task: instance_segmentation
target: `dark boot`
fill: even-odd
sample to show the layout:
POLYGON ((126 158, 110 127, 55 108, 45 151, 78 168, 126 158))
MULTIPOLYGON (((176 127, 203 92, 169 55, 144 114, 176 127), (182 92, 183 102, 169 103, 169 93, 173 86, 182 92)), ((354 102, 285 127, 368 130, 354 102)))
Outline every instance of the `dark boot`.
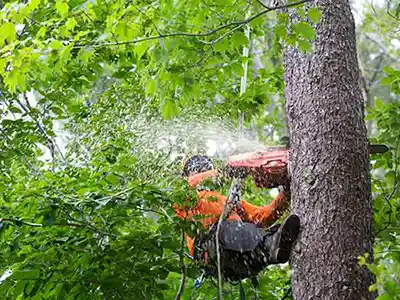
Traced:
POLYGON ((269 235, 267 235, 264 241, 265 246, 265 250, 267 250, 268 256, 268 263, 273 264, 286 263, 289 259, 290 254, 292 246, 298 235, 300 230, 300 220, 298 216, 294 215, 290 215, 280 226, 278 230, 269 235))

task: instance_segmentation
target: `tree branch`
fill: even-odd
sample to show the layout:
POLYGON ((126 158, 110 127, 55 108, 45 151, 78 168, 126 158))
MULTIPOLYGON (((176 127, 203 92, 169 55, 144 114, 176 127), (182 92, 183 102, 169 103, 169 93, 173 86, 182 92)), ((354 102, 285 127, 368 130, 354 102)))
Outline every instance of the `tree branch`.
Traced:
POLYGON ((33 227, 42 227, 57 226, 64 227, 62 226, 69 227, 86 227, 85 224, 71 223, 60 223, 48 224, 34 223, 21 220, 17 219, 9 218, 0 218, 0 223, 4 223, 3 222, 18 226, 21 225, 25 225, 33 227))
POLYGON ((384 58, 384 54, 382 51, 381 53, 377 59, 377 62, 375 66, 375 70, 371 77, 371 78, 368 84, 368 93, 374 84, 379 73, 382 72, 381 67, 384 58))
POLYGON ((176 295, 175 300, 180 300, 183 294, 185 285, 186 277, 186 267, 184 262, 184 258, 185 252, 184 254, 185 240, 185 236, 184 229, 181 229, 181 242, 180 255, 179 253, 180 258, 181 276, 180 285, 178 291, 176 295))
POLYGON ((225 24, 221 26, 211 30, 204 32, 197 33, 181 32, 169 33, 156 35, 154 36, 144 37, 128 41, 124 41, 111 43, 94 43, 78 44, 73 47, 76 48, 80 48, 89 46, 94 47, 102 47, 123 45, 130 44, 134 44, 146 41, 163 38, 174 37, 204 37, 212 35, 220 31, 229 28, 233 28, 221 36, 210 42, 200 41, 206 44, 214 44, 229 34, 243 26, 251 22, 261 16, 271 11, 294 7, 312 1, 310 0, 303 0, 297 2, 288 4, 269 7, 254 15, 246 19, 225 24))
POLYGON ((16 99, 17 102, 26 114, 35 122, 37 127, 44 138, 47 144, 48 149, 50 150, 53 161, 54 163, 55 159, 55 149, 57 149, 60 155, 64 162, 66 162, 66 160, 61 150, 58 146, 56 142, 49 136, 41 123, 41 122, 32 115, 32 108, 30 104, 27 96, 26 93, 23 93, 23 97, 26 103, 26 105, 22 103, 19 99, 16 99))

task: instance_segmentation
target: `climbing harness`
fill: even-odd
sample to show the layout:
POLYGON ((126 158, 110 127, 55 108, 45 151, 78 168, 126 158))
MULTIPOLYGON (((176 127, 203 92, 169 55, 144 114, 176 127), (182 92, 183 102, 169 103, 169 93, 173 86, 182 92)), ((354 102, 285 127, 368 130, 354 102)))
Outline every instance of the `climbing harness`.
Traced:
MULTIPOLYGON (((208 277, 215 275, 208 266, 209 260, 208 244, 214 242, 213 239, 215 239, 214 232, 215 234, 217 230, 218 222, 211 226, 205 238, 200 238, 200 240, 196 241, 194 247, 195 251, 193 259, 196 260, 202 260, 207 267, 207 270, 203 268, 199 277, 195 281, 194 288, 199 288, 204 282, 208 277)), ((244 177, 241 178, 233 178, 224 209, 224 213, 228 213, 225 218, 230 214, 230 211, 225 212, 226 206, 231 205, 232 207, 227 209, 233 211, 239 215, 244 222, 246 219, 245 214, 240 202, 241 194, 241 187, 244 177)))

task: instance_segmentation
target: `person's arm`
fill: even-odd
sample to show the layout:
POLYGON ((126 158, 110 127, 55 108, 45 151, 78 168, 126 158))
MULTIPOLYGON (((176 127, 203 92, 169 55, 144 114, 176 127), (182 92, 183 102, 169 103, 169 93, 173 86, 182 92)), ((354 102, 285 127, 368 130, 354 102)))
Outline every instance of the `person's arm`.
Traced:
POLYGON ((257 206, 249 203, 243 200, 241 202, 244 211, 249 222, 255 223, 259 226, 268 226, 272 224, 281 217, 284 212, 288 207, 290 202, 290 194, 286 191, 282 191, 271 203, 265 206, 257 206))
POLYGON ((215 178, 219 175, 219 171, 217 170, 209 170, 211 171, 207 171, 200 173, 196 174, 187 178, 187 180, 190 186, 195 187, 203 181, 209 178, 215 178))
POLYGON ((188 251, 189 249, 189 253, 193 258, 194 254, 194 239, 189 236, 186 233, 185 235, 186 240, 188 251))

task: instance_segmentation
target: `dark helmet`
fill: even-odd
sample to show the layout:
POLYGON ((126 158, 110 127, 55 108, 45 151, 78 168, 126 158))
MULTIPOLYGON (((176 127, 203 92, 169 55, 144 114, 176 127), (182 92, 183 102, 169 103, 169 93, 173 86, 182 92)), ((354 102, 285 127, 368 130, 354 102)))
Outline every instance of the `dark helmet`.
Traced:
POLYGON ((213 164, 211 160, 208 156, 194 155, 188 159, 184 165, 182 175, 186 177, 187 177, 194 173, 198 173, 208 171, 214 169, 214 168, 213 164))

